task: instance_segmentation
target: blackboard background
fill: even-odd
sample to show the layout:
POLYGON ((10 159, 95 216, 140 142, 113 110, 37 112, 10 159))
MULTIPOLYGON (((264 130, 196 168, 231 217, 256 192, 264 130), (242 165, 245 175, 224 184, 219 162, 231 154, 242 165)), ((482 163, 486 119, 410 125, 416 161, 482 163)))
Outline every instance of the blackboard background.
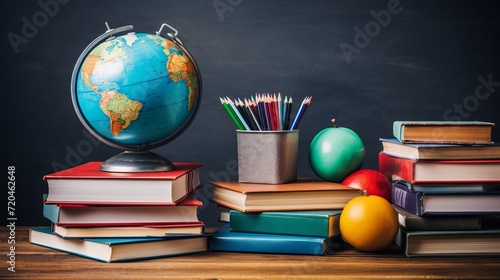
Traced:
MULTIPOLYGON (((2 73, 3 167, 16 166, 16 209, 17 225, 44 225, 49 223, 42 217, 42 195, 48 191, 42 176, 59 169, 90 161, 101 161, 121 152, 91 139, 73 111, 70 94, 70 80, 74 65, 82 50, 95 38, 106 30, 105 21, 112 27, 134 25, 134 30, 154 34, 164 22, 178 29, 180 37, 199 65, 203 79, 203 95, 198 115, 182 136, 154 151, 174 161, 201 161, 203 186, 195 195, 205 203, 198 216, 209 226, 218 225, 218 208, 208 201, 212 194, 208 180, 237 180, 237 161, 235 127, 219 102, 218 96, 247 97, 257 92, 281 92, 299 100, 308 95, 315 97, 300 125, 298 176, 315 177, 307 161, 309 143, 320 130, 329 126, 331 117, 337 118, 340 124, 356 131, 364 142, 367 154, 364 167, 377 169, 377 154, 381 148, 378 138, 391 136, 392 122, 396 120, 445 120, 451 118, 466 120, 481 120, 500 123, 500 78, 499 32, 500 34, 499 1, 251 1, 247 0, 185 1, 72 1, 58 4, 58 10, 45 18, 40 12, 42 8, 38 1, 9 1, 2 10, 2 73), (349 64, 340 47, 341 42, 355 46, 356 26, 363 30, 374 23, 373 11, 387 10, 392 2, 398 11, 385 26, 372 30, 370 41, 353 54, 349 64), (35 14, 39 29, 16 53, 7 35, 11 32, 21 36, 25 18, 32 22, 35 14), (476 87, 480 86, 479 76, 494 83, 475 97, 476 87), (459 104, 464 110, 446 115, 447 110, 455 110, 459 104)), ((7 188, 4 189, 2 217, 7 214, 7 188)), ((500 128, 494 127, 493 139, 500 142, 500 128)))

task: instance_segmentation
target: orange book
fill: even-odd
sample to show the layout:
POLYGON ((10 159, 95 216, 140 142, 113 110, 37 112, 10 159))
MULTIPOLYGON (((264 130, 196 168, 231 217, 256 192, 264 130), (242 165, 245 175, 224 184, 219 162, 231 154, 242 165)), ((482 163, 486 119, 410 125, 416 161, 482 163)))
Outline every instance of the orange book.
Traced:
POLYGON ((343 209, 346 203, 353 198, 364 194, 363 191, 345 186, 337 183, 306 179, 302 179, 292 183, 280 184, 265 184, 234 182, 209 182, 214 186, 212 201, 220 205, 236 210, 244 212, 282 211, 303 210, 312 210, 343 209))

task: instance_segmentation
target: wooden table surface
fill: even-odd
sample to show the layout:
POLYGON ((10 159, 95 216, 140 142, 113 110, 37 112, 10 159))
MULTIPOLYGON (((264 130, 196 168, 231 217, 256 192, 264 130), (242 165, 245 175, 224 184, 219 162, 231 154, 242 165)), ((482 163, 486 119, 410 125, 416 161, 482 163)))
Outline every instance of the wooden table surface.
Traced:
POLYGON ((500 258, 459 257, 447 258, 436 257, 428 258, 407 258, 395 246, 378 253, 361 253, 347 245, 340 247, 335 254, 327 256, 315 256, 209 252, 198 253, 191 255, 121 263, 105 263, 76 256, 28 243, 28 227, 17 227, 15 231, 15 246, 16 260, 15 273, 8 271, 8 250, 10 246, 7 242, 8 228, 4 226, 1 230, 1 248, 2 270, 0 274, 1 279, 113 279, 306 279, 385 279, 389 278, 396 279, 500 279, 500 258))

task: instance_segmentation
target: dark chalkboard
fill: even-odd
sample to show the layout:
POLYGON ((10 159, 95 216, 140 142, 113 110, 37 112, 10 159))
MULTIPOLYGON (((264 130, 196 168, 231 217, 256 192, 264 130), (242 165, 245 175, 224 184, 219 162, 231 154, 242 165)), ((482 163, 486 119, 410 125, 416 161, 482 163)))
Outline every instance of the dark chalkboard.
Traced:
MULTIPOLYGON (((42 175, 88 161, 101 161, 121 152, 96 141, 85 130, 75 114, 70 98, 70 80, 74 65, 83 49, 95 38, 106 30, 105 22, 114 27, 133 25, 135 31, 155 33, 163 22, 177 28, 180 37, 199 65, 203 81, 202 101, 197 117, 183 135, 154 151, 174 161, 203 161, 202 180, 204 185, 195 195, 205 203, 199 217, 209 226, 218 224, 218 208, 209 201, 212 192, 208 180, 237 180, 237 162, 235 126, 219 102, 218 96, 244 97, 263 92, 280 92, 300 100, 307 95, 313 95, 313 100, 300 125, 298 176, 316 178, 307 161, 309 143, 320 130, 329 126, 331 117, 335 117, 341 126, 349 127, 358 133, 364 142, 367 154, 364 167, 378 169, 377 154, 381 149, 378 137, 390 137, 393 120, 480 120, 500 123, 500 73, 498 1, 298 1, 211 0, 207 1, 96 1, 43 0, 39 1, 10 1, 3 10, 2 77, 2 104, 4 148, 3 167, 15 166, 16 190, 15 194, 17 225, 48 224, 42 216, 42 196, 47 190, 42 175)), ((493 138, 500 142, 500 129, 494 128, 493 138)))

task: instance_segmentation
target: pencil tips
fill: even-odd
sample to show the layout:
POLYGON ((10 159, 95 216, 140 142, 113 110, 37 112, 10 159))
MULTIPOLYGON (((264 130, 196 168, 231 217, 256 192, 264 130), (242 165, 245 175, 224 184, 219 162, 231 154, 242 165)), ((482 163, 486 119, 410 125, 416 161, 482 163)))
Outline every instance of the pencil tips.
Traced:
POLYGON ((236 125, 241 130, 275 131, 292 130, 297 129, 301 119, 312 100, 312 96, 306 96, 303 100, 294 118, 292 123, 290 123, 293 101, 292 96, 282 96, 280 92, 276 93, 256 93, 248 98, 239 98, 219 97, 221 103, 236 125))

